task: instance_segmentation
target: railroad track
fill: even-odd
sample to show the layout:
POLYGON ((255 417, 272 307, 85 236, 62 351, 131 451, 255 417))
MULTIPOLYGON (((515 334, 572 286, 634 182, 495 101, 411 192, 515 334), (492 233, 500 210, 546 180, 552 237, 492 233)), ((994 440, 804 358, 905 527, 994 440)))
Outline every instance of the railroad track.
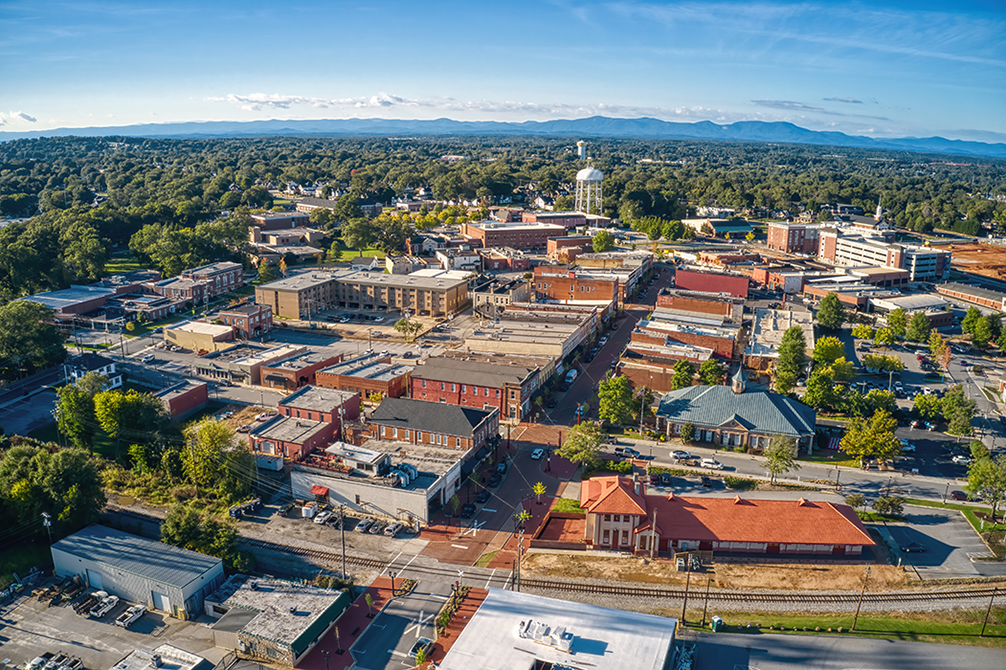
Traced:
MULTIPOLYGON (((441 578, 450 581, 460 578, 458 572, 465 572, 466 578, 479 584, 494 585, 504 588, 510 585, 511 573, 471 567, 440 564, 434 566, 412 562, 412 555, 403 557, 407 564, 401 563, 399 558, 390 561, 346 554, 346 564, 355 568, 385 572, 390 569, 441 578)), ((648 587, 593 583, 580 580, 562 580, 525 576, 521 581, 522 590, 553 592, 571 594, 619 596, 660 600, 682 600, 685 596, 685 588, 648 587)), ((847 606, 858 602, 860 594, 855 592, 822 594, 779 592, 769 593, 715 589, 708 592, 708 600, 736 604, 785 604, 798 608, 802 605, 836 605, 847 606)), ((969 589, 866 593, 862 597, 864 603, 895 605, 913 603, 941 603, 989 599, 997 589, 981 587, 969 589)), ((281 543, 239 536, 239 541, 247 547, 324 561, 339 566, 342 561, 342 553, 294 546, 281 543)), ((158 517, 116 507, 116 512, 143 521, 161 521, 158 517)), ((697 587, 688 591, 689 598, 706 597, 705 589, 697 587)), ((1000 592, 998 597, 1006 597, 1006 592, 1000 592)))

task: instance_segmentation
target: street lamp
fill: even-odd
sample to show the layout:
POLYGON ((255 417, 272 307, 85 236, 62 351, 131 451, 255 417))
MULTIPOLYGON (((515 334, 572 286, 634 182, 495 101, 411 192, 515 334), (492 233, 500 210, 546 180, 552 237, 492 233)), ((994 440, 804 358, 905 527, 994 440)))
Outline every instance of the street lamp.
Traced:
POLYGON ((396 577, 399 573, 389 570, 389 574, 391 579, 391 584, 392 596, 394 596, 395 588, 395 579, 396 577))

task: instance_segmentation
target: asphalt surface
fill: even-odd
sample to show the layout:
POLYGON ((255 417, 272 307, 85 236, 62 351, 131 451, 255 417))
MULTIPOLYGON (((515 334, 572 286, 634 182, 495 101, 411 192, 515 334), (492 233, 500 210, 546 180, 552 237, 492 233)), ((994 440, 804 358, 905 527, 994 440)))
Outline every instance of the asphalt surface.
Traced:
POLYGON ((1002 670, 1006 665, 1006 650, 965 646, 903 641, 875 640, 849 636, 709 633, 701 635, 696 656, 695 670, 787 670, 795 668, 819 670, 943 670, 950 668, 973 670, 1002 670))

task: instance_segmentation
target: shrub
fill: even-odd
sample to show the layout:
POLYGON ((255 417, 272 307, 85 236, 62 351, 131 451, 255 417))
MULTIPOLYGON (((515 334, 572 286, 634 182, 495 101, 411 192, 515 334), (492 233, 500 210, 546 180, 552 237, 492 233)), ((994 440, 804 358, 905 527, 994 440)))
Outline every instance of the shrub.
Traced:
POLYGON ((694 425, 691 423, 687 423, 681 426, 680 438, 684 444, 688 444, 694 441, 696 431, 694 425))

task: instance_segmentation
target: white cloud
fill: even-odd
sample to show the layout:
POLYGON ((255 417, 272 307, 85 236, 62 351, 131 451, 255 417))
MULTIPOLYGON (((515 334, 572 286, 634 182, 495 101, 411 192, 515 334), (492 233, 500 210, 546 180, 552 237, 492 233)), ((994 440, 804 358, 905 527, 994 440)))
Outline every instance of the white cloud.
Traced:
POLYGON ((0 112, 0 125, 27 123, 36 123, 37 119, 21 111, 12 111, 7 113, 0 112))

